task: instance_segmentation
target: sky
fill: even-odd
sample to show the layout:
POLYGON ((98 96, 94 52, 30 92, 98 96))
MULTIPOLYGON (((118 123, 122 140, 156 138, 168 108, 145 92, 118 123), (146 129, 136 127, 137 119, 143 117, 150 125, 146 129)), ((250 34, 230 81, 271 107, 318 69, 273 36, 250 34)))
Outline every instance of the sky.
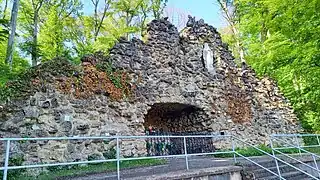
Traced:
MULTIPOLYGON (((205 22, 219 29, 225 25, 225 22, 222 17, 220 11, 219 6, 216 1, 217 0, 168 0, 167 7, 164 13, 165 15, 174 13, 174 19, 171 21, 177 21, 177 18, 182 19, 181 16, 184 16, 185 21, 187 20, 187 16, 190 15, 195 16, 197 20, 201 18, 205 20, 205 22)), ((89 14, 93 12, 93 7, 90 0, 82 0, 82 1, 84 5, 84 12, 89 14)), ((179 26, 176 22, 172 22, 177 26, 179 26)))
POLYGON ((223 27, 225 23, 224 22, 223 18, 220 12, 219 6, 216 2, 216 0, 168 0, 167 9, 168 9, 172 8, 176 10, 180 10, 188 15, 191 15, 196 17, 196 19, 200 19, 201 18, 205 20, 205 22, 217 28, 219 28, 223 27))

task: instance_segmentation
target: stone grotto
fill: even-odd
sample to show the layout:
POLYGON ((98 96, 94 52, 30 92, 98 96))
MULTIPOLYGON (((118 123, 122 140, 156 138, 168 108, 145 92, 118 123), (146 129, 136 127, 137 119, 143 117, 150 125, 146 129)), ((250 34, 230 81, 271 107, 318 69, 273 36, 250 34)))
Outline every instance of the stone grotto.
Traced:
MULTIPOLYGON (((202 20, 196 21, 191 17, 185 28, 179 33, 176 27, 165 18, 158 20, 153 20, 148 25, 146 42, 135 38, 129 41, 124 38, 119 39, 107 56, 98 54, 83 56, 81 65, 75 67, 68 60, 57 59, 43 63, 32 69, 33 75, 23 75, 29 79, 26 89, 21 90, 27 96, 7 98, 0 106, 0 137, 102 136, 123 135, 143 135, 149 127, 163 132, 186 133, 197 133, 232 134, 251 144, 268 144, 268 135, 275 133, 295 133, 300 131, 299 123, 288 101, 281 93, 275 82, 266 77, 258 78, 253 70, 245 64, 238 67, 231 53, 215 28, 207 24, 202 20), (102 62, 108 62, 112 69, 125 73, 130 81, 126 82, 127 90, 121 84, 125 78, 117 79, 115 75, 108 77, 105 72, 101 72, 96 66, 102 62), (55 64, 59 67, 70 67, 74 68, 69 74, 68 71, 51 68, 55 64), (87 86, 76 88, 82 80, 87 82, 87 86), (111 82, 118 85, 107 85, 111 82), (111 92, 118 92, 114 96, 111 92)), ((40 141, 12 142, 11 151, 12 157, 22 156, 25 164, 60 162, 110 158, 116 144, 114 140, 79 140, 71 141, 40 141)), ((144 155, 146 151, 146 145, 145 140, 121 139, 121 156, 127 157, 144 155)), ((1 147, 2 153, 5 147, 2 143, 1 147)))

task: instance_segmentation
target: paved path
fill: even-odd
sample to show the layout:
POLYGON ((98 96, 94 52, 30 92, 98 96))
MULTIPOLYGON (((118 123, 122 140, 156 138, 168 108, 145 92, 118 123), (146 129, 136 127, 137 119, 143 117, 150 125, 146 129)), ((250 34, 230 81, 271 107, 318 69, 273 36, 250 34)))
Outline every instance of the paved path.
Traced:
MULTIPOLYGON (((158 174, 169 173, 173 173, 177 171, 181 171, 186 170, 185 158, 169 158, 167 164, 163 165, 147 167, 134 168, 130 169, 125 169, 121 170, 121 179, 125 179, 130 180, 137 177, 145 176, 149 176, 158 174)), ((235 164, 234 163, 233 158, 217 158, 205 156, 194 156, 189 158, 189 168, 192 169, 210 168, 215 167, 231 166, 235 164)), ((117 172, 105 172, 107 173, 92 174, 84 176, 78 177, 59 178, 62 180, 113 180, 117 179, 117 172)), ((251 160, 253 160, 261 165, 263 165, 271 160, 273 163, 273 159, 267 156, 260 156, 256 157, 250 157, 251 160)), ((296 158, 300 158, 305 160, 312 157, 306 156, 301 156, 297 154, 293 155, 294 154, 290 155, 296 158)), ((236 161, 246 164, 251 163, 244 159, 238 157, 236 161)), ((283 157, 279 155, 278 157, 283 157)))
MULTIPOLYGON (((121 170, 121 179, 130 179, 134 177, 145 176, 146 176, 165 173, 183 170, 187 169, 186 168, 185 158, 169 158, 167 164, 163 165, 148 167, 135 168, 131 169, 121 170)), ((218 167, 225 166, 234 165, 233 160, 234 159, 228 159, 224 158, 224 159, 209 157, 194 157, 190 158, 189 156, 189 167, 190 169, 194 169, 214 167, 218 167)), ((112 180, 117 179, 117 173, 115 172, 108 172, 110 173, 105 173, 93 174, 85 176, 68 178, 63 178, 63 180, 112 180)))

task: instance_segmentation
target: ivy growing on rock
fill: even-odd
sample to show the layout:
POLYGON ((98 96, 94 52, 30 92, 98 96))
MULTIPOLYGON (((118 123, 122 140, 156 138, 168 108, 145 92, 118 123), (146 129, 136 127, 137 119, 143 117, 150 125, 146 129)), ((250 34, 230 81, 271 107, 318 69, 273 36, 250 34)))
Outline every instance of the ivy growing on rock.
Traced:
POLYGON ((95 94, 103 94, 111 97, 112 99, 119 100, 125 97, 129 97, 131 93, 132 89, 129 83, 130 81, 128 74, 124 71, 120 71, 113 68, 111 63, 107 61, 100 53, 95 55, 85 56, 82 60, 82 65, 80 66, 75 65, 66 59, 62 58, 57 58, 32 68, 21 74, 13 81, 9 81, 4 85, 0 87, 0 101, 5 101, 14 98, 14 99, 21 98, 27 98, 37 92, 45 92, 51 89, 57 89, 66 94, 71 94, 78 98, 87 98, 95 94))

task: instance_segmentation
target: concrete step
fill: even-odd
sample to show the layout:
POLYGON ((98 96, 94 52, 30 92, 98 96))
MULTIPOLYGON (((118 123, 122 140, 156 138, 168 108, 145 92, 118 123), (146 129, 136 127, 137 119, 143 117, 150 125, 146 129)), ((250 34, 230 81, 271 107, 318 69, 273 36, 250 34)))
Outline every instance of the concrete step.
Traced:
MULTIPOLYGON (((252 171, 257 169, 261 169, 262 168, 253 163, 248 161, 240 161, 241 166, 242 166, 248 171, 252 171)), ((266 168, 274 167, 276 165, 274 160, 266 160, 262 161, 254 161, 257 163, 262 166, 266 168)))
MULTIPOLYGON (((286 179, 295 180, 306 180, 313 179, 307 175, 300 172, 288 172, 286 173, 282 173, 281 176, 286 179)), ((257 180, 279 180, 279 177, 275 176, 268 176, 270 177, 257 178, 257 180)))
MULTIPOLYGON (((279 177, 278 177, 264 169, 248 161, 240 160, 241 164, 246 172, 251 173, 253 173, 255 178, 258 179, 268 179, 266 180, 273 179, 279 179, 279 177)), ((281 174, 285 179, 296 180, 312 179, 311 177, 282 162, 278 161, 278 163, 281 174)), ((266 158, 260 159, 256 158, 255 162, 264 167, 277 174, 278 174, 278 171, 276 165, 275 160, 271 158, 266 158)), ((305 163, 307 163, 313 167, 313 162, 310 158, 309 156, 301 156, 295 155, 295 159, 296 158, 305 163)), ((301 163, 285 157, 281 157, 281 159, 290 164, 297 167, 301 167, 301 163)), ((307 169, 309 168, 305 167, 303 167, 307 169)), ((310 168, 308 171, 311 170, 310 168)))
MULTIPOLYGON (((262 169, 262 168, 253 163, 249 162, 245 162, 247 163, 241 163, 242 166, 245 167, 245 170, 250 171, 258 170, 262 169)), ((274 160, 268 160, 266 161, 258 161, 257 163, 262 166, 269 169, 272 168, 276 167, 276 164, 274 160)), ((278 165, 281 166, 288 166, 287 164, 283 163, 278 161, 278 165)), ((298 162, 291 162, 290 164, 294 166, 300 163, 298 162)), ((293 167, 291 167, 289 166, 291 168, 293 167)))
MULTIPOLYGON (((261 169, 256 169, 252 171, 255 175, 255 177, 260 178, 271 176, 273 176, 273 174, 268 171, 264 169, 260 168, 261 169)), ((285 165, 280 165, 279 168, 281 173, 293 172, 296 171, 296 170, 289 166, 285 165)), ((273 166, 275 167, 269 167, 268 169, 273 172, 277 174, 278 174, 277 167, 273 166)))

